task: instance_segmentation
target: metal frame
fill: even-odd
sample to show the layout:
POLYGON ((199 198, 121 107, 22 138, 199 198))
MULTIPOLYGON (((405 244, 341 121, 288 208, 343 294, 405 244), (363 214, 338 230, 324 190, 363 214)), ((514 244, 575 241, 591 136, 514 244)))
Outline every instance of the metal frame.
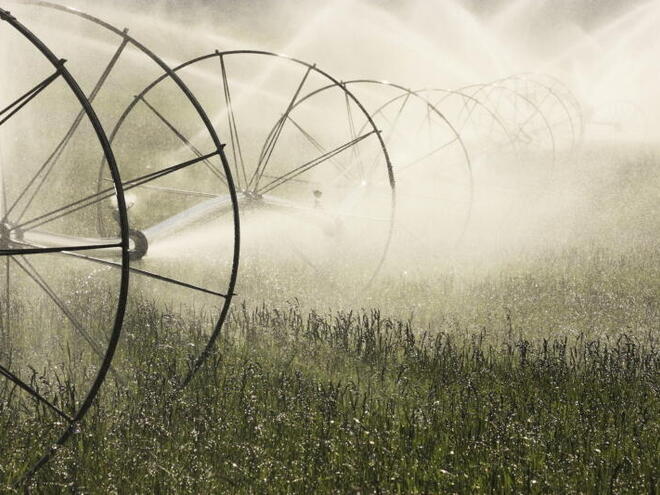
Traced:
MULTIPOLYGON (((459 90, 453 90, 442 88, 426 88, 416 91, 420 94, 427 94, 440 93, 444 95, 438 102, 434 103, 434 106, 439 106, 440 103, 451 97, 459 97, 462 101, 462 111, 467 112, 467 117, 462 124, 463 127, 459 127, 458 132, 462 132, 462 128, 470 122, 472 114, 477 107, 482 108, 493 120, 502 131, 507 140, 508 144, 516 155, 518 151, 513 137, 499 115, 479 100, 470 95, 459 90), (473 109, 467 109, 470 103, 474 104, 473 109)), ((461 124, 455 124, 458 126, 461 124)))
MULTIPOLYGON (((0 363, 0 374, 65 419, 69 425, 54 445, 25 474, 19 482, 27 480, 53 456, 57 447, 68 440, 88 411, 107 376, 120 338, 131 272, 178 286, 216 296, 223 300, 219 317, 203 350, 194 358, 192 366, 176 385, 178 392, 192 380, 211 352, 226 320, 237 282, 240 250, 239 205, 259 200, 273 207, 297 208, 294 203, 266 195, 276 188, 372 135, 376 136, 384 159, 391 193, 388 230, 383 252, 366 286, 372 283, 382 268, 392 241, 396 211, 395 175, 381 130, 376 127, 375 117, 387 107, 403 100, 399 116, 411 97, 419 99, 446 124, 462 149, 469 178, 469 206, 457 244, 463 239, 470 223, 474 201, 474 183, 470 154, 459 131, 437 107, 444 99, 454 96, 462 98, 468 121, 472 111, 468 107, 470 102, 485 108, 505 133, 510 144, 517 150, 515 140, 502 117, 484 101, 494 91, 506 91, 527 104, 542 120, 551 142, 553 169, 558 156, 553 127, 537 102, 516 87, 519 82, 531 83, 554 98, 566 114, 572 137, 571 150, 581 141, 584 131, 584 120, 581 107, 568 88, 555 79, 550 84, 529 73, 514 75, 485 84, 470 85, 456 90, 413 90, 390 82, 362 79, 341 82, 313 65, 295 58, 260 50, 215 51, 171 68, 159 57, 123 30, 78 10, 42 0, 18 0, 19 4, 47 8, 84 19, 118 36, 121 42, 88 98, 60 60, 30 31, 7 11, 0 8, 0 20, 8 23, 31 43, 56 69, 56 73, 40 83, 0 112, 0 126, 17 113, 58 77, 62 76, 82 107, 80 114, 49 160, 54 165, 70 142, 82 120, 86 117, 91 122, 104 154, 98 177, 97 193, 26 221, 21 220, 32 199, 21 213, 16 224, 7 224, 7 217, 16 204, 3 208, 0 226, 0 255, 15 262, 29 275, 29 262, 21 263, 13 257, 57 253, 120 269, 121 275, 118 304, 112 333, 105 351, 94 350, 103 360, 89 392, 74 415, 68 416, 0 363), (305 73, 283 114, 270 130, 263 145, 255 171, 249 178, 246 173, 225 65, 225 58, 240 55, 273 57, 300 65, 305 73), (231 211, 234 233, 231 271, 225 292, 221 293, 131 266, 130 259, 138 260, 147 253, 152 236, 165 234, 197 219, 220 212, 231 211), (320 150, 323 154, 260 188, 260 181, 285 124, 290 120, 291 112, 313 96, 331 89, 339 89, 345 95, 349 116, 351 101, 364 115, 366 121, 357 133, 351 124, 352 140, 332 151, 320 150), (123 191, 146 185, 159 178, 207 161, 216 155, 221 161, 223 177, 229 192, 227 196, 212 196, 202 203, 144 231, 131 230, 123 191), (111 147, 129 115, 139 103, 145 104, 195 154, 196 158, 123 182, 111 147), (135 47, 162 69, 163 74, 141 91, 123 112, 108 138, 91 106, 127 46, 135 47), (187 67, 217 57, 220 63, 233 160, 231 164, 208 114, 177 73, 187 67), (86 207, 97 205, 112 197, 116 199, 121 238, 105 242, 54 235, 48 236, 34 229, 86 207), (181 132, 170 124, 144 97, 166 79, 173 81, 193 106, 215 148, 206 154, 197 150, 181 132), (369 84, 391 87, 401 92, 370 113, 347 86, 369 84), (302 90, 308 75, 313 72, 328 80, 328 85, 303 95, 302 90), (121 249, 121 263, 90 254, 112 248, 121 249), (443 92, 445 97, 434 104, 422 93, 443 92), (106 187, 104 175, 108 166, 113 187, 106 187), (11 232, 26 231, 28 243, 11 232), (567 91, 563 97, 554 86, 554 82, 567 91), (41 237, 48 237, 48 242, 38 242, 41 237), (364 135, 365 128, 372 129, 364 135)), ((39 173, 49 174, 53 167, 41 168, 28 185, 36 196, 46 180, 39 173)), ((36 276, 31 276, 50 297, 49 287, 36 276)), ((97 223, 100 234, 107 231, 99 214, 97 223)))
MULTIPOLYGON (((58 447, 64 444, 72 435, 89 410, 108 374, 119 340, 125 312, 129 278, 129 231, 126 207, 120 175, 107 137, 88 99, 60 59, 35 35, 9 12, 0 8, 0 21, 6 22, 29 41, 53 66, 57 70, 55 74, 1 112, 4 113, 10 109, 10 113, 1 121, 0 125, 17 113, 55 79, 61 77, 75 96, 82 109, 78 117, 78 123, 86 117, 90 122, 103 151, 104 157, 111 174, 114 188, 113 193, 117 203, 121 239, 111 244, 44 247, 13 240, 8 236, 3 239, 3 248, 0 254, 6 257, 8 268, 10 259, 16 263, 57 303, 56 296, 50 292, 47 284, 24 258, 21 264, 14 256, 36 255, 42 253, 60 253, 65 255, 76 256, 75 252, 103 248, 121 248, 121 274, 117 307, 115 314, 113 328, 105 352, 95 349, 102 359, 100 367, 89 391, 76 412, 70 416, 60 410, 37 392, 4 367, 0 366, 0 374, 12 381, 20 388, 55 412, 66 421, 67 427, 55 443, 24 475, 16 484, 25 482, 52 457, 58 447), (20 249, 10 249, 11 245, 21 245, 20 249)), ((39 192, 39 179, 49 172, 48 166, 57 162, 51 158, 39 170, 19 196, 19 200, 27 195, 27 189, 32 188, 30 202, 39 192)), ((7 208, 3 214, 3 225, 10 212, 7 208)), ((60 307, 66 314, 66 307, 60 307)))
MULTIPOLYGON (((443 144, 439 149, 443 148, 454 141, 458 143, 465 159, 465 165, 469 179, 469 195, 467 212, 462 225, 461 231, 454 243, 458 246, 462 241, 467 231, 471 219, 474 202, 474 180, 470 154, 460 133, 449 119, 433 104, 428 99, 421 95, 421 91, 415 91, 401 85, 387 81, 367 79, 357 79, 341 82, 345 86, 369 85, 390 87, 402 93, 386 101, 377 108, 371 112, 372 120, 377 115, 381 113, 389 106, 404 100, 400 106, 390 130, 392 132, 398 123, 400 118, 409 102, 411 98, 416 99, 426 106, 428 111, 437 116, 445 123, 454 138, 450 143, 443 144)), ((323 87, 320 91, 328 89, 323 87)))
MULTIPOLYGON (((238 196, 230 166, 224 150, 225 146, 221 141, 210 119, 201 104, 175 71, 151 50, 128 34, 128 29, 120 29, 91 15, 72 8, 40 0, 18 0, 22 4, 52 9, 84 19, 118 36, 121 40, 116 53, 109 63, 91 95, 96 97, 126 47, 132 46, 152 60, 164 73, 158 80, 170 79, 181 90, 192 105, 202 122, 203 128, 211 139, 215 148, 206 154, 196 153, 197 158, 164 169, 157 172, 122 182, 124 190, 132 189, 163 176, 202 162, 213 156, 219 156, 229 194, 227 205, 232 214, 234 237, 233 242, 232 265, 226 291, 222 293, 214 291, 134 267, 129 268, 132 272, 146 277, 215 296, 223 300, 218 319, 206 345, 200 355, 196 357, 186 376, 181 379, 178 388, 184 388, 194 376, 211 352, 227 318, 237 282, 240 257, 240 224, 238 196)), ((140 232, 130 229, 129 238, 136 247, 131 254, 133 259, 139 258, 144 250, 143 239, 140 232)), ((107 199, 108 188, 99 181, 98 193, 91 200, 98 204, 102 200, 107 199)), ((117 132, 126 116, 122 116, 109 135, 109 142, 112 144, 117 132)), ((118 266, 115 262, 98 258, 92 258, 97 263, 112 266, 118 266)), ((136 98, 131 107, 138 103, 136 98)))
MULTIPOLYGON (((553 129, 567 121, 570 129, 571 143, 569 150, 573 151, 579 148, 583 138, 585 128, 583 114, 581 106, 569 88, 560 80, 552 76, 528 72, 516 74, 494 81, 493 84, 504 84, 513 83, 517 85, 524 84, 527 90, 524 94, 532 91, 531 85, 546 93, 542 101, 548 96, 552 97, 561 108, 566 115, 566 121, 554 122, 551 125, 553 129), (549 79, 552 85, 540 80, 543 78, 549 79), (574 108, 575 116, 569 108, 569 105, 574 108), (560 88, 564 94, 560 94, 560 88)), ((537 104, 541 106, 542 102, 537 104)), ((516 87, 517 91, 521 91, 516 87)))
MULTIPOLYGON (((325 89, 338 88, 345 94, 347 101, 352 101, 364 115, 372 130, 367 135, 360 136, 343 146, 341 150, 328 151, 320 149, 323 154, 313 163, 304 164, 302 168, 306 171, 332 158, 333 153, 340 152, 353 146, 372 133, 377 137, 385 161, 391 194, 391 209, 389 219, 390 224, 384 249, 375 269, 367 283, 367 287, 374 281, 385 261, 392 237, 395 211, 395 183, 394 174, 385 143, 371 116, 358 99, 339 81, 316 66, 295 58, 267 51, 253 50, 245 50, 217 51, 191 59, 172 69, 177 73, 198 63, 217 58, 220 64, 234 166, 234 172, 240 191, 238 197, 239 204, 251 205, 260 200, 268 205, 295 208, 301 208, 294 204, 286 204, 278 198, 266 196, 274 187, 278 187, 281 183, 259 187, 259 181, 271 155, 276 146, 283 127, 288 120, 292 111, 318 91, 301 96, 302 89, 309 74, 313 72, 328 80, 329 84, 325 89), (228 80, 225 59, 234 56, 251 56, 253 55, 277 58, 300 65, 304 71, 303 78, 280 119, 275 123, 261 149, 260 160, 253 174, 249 178, 246 170, 233 108, 231 98, 231 90, 228 80)), ((134 99, 122 114, 110 135, 112 143, 123 124, 139 103, 145 103, 176 135, 180 135, 179 131, 163 118, 146 100, 147 94, 164 80, 166 76, 161 76, 145 87, 134 99)), ((190 221, 190 216, 197 212, 182 213, 179 217, 144 231, 146 238, 157 234, 158 230, 174 229, 190 221)), ((209 210, 220 212, 224 206, 222 199, 217 197, 207 200, 206 204, 209 210)), ((103 178, 99 174, 99 189, 103 178)), ((185 145, 192 147, 190 143, 184 140, 185 145)), ((286 181, 293 180, 287 177, 286 181)), ((308 264, 313 264, 307 259, 308 264)))
MULTIPOLYGON (((536 115, 540 116, 543 122, 543 126, 547 132, 551 145, 552 168, 551 173, 554 171, 557 159, 557 150, 555 136, 552 127, 547 118, 538 105, 528 97, 518 91, 507 86, 503 85, 497 81, 492 83, 476 84, 459 88, 459 91, 466 93, 479 100, 486 106, 489 106, 479 96, 486 94, 486 98, 494 91, 502 91, 510 93, 515 98, 522 100, 533 109, 532 115, 527 117, 526 122, 536 115), (467 93, 472 89, 473 93, 467 93)), ((497 108, 492 110, 499 115, 497 108)))

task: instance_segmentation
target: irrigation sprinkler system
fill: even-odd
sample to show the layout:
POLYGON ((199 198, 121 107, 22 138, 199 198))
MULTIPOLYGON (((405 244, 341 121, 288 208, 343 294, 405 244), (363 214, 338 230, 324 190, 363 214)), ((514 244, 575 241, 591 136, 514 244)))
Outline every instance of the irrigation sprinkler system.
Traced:
POLYGON ((519 151, 526 153, 550 152, 551 166, 555 168, 557 153, 557 147, 553 125, 542 109, 539 103, 529 95, 502 83, 500 80, 493 83, 477 84, 460 88, 460 91, 465 93, 480 101, 494 112, 507 126, 510 134, 515 141, 519 151))
POLYGON ((585 127, 584 117, 581 105, 570 89, 561 81, 551 76, 543 74, 524 73, 510 76, 499 81, 503 85, 514 88, 519 94, 524 95, 536 104, 549 122, 554 134, 554 138, 559 148, 573 154, 580 145, 584 137, 585 127))
MULTIPOLYGON (((251 213, 261 214, 265 212, 296 221, 292 227, 300 237, 317 233, 333 244, 332 251, 339 256, 358 256, 366 253, 351 239, 346 238, 347 222, 376 225, 378 241, 369 253, 372 263, 365 272, 364 285, 370 285, 387 256, 394 223, 394 175, 383 136, 367 110, 346 86, 314 65, 283 55, 261 51, 239 50, 212 53, 198 57, 172 69, 188 81, 202 99, 209 94, 213 100, 206 108, 214 108, 218 127, 230 139, 227 147, 238 192, 238 203, 244 218, 251 213), (370 204, 375 196, 378 202, 377 209, 370 204), (216 78, 199 77, 210 73, 216 78), (260 90, 266 84, 268 92, 260 90), (215 96, 223 94, 219 102, 215 96)), ((158 223, 149 225, 139 232, 141 243, 140 256, 146 255, 152 242, 186 228, 206 218, 223 216, 231 206, 230 196, 209 194, 199 190, 199 183, 180 184, 169 192, 185 197, 202 197, 200 203, 158 223)), ((161 76, 146 86, 123 112, 111 134, 113 144, 138 107, 143 104, 177 137, 182 133, 149 103, 150 95, 162 85, 166 76, 161 76)), ((338 287, 341 283, 332 276, 332 266, 341 262, 333 256, 319 263, 296 242, 288 242, 287 246, 314 272, 338 287)), ((105 168, 101 166, 98 185, 99 191, 106 186, 105 168)), ((99 208, 99 223, 104 216, 99 208)))
POLYGON ((372 100, 372 118, 384 131, 384 139, 393 161, 394 174, 396 178, 398 204, 404 218, 426 218, 426 222, 401 222, 397 226, 401 233, 398 245, 399 250, 405 250, 411 239, 428 254, 436 251, 443 240, 455 245, 460 243, 469 225, 474 199, 474 184, 470 153, 462 136, 449 119, 419 91, 415 91, 392 82, 363 79, 342 82, 365 101, 372 100))
POLYGON ((437 88, 431 88, 416 91, 430 102, 433 107, 443 112, 454 126, 473 156, 498 152, 507 151, 514 155, 516 154, 516 143, 515 139, 500 116, 478 99, 460 90, 437 88))
POLYGON ((410 89, 394 83, 367 79, 342 81, 310 63, 279 54, 252 50, 214 51, 172 68, 127 31, 72 8, 36 0, 12 2, 24 23, 36 11, 48 11, 48 36, 53 39, 52 28, 73 19, 111 45, 109 56, 98 72, 79 70, 87 84, 67 69, 71 65, 47 45, 3 5, 0 9, 0 36, 8 51, 1 54, 4 78, 0 106, 0 210, 0 251, 5 265, 0 299, 0 372, 6 384, 53 416, 54 431, 43 432, 43 451, 25 453, 25 474, 18 484, 32 477, 78 429, 108 375, 122 384, 126 378, 112 366, 129 297, 129 276, 206 297, 217 311, 203 347, 190 353, 188 369, 175 379, 179 391, 191 381, 212 350, 226 320, 236 290, 241 242, 239 211, 245 224, 276 224, 285 235, 269 235, 312 274, 344 295, 370 287, 383 269, 393 247, 428 255, 444 242, 457 247, 468 230, 475 205, 475 177, 498 152, 520 164, 528 153, 544 154, 556 166, 558 151, 575 152, 583 136, 585 120, 579 103, 567 87, 550 76, 523 74, 458 89, 410 89), (94 363, 85 393, 70 401, 40 391, 33 369, 70 345, 80 349, 80 358, 94 363), (152 256, 175 237, 202 230, 214 239, 211 251, 199 256, 186 249, 197 270, 176 270, 152 256), (31 324, 20 311, 44 305, 43 319, 59 321, 56 332, 40 340, 27 332, 31 324), (90 293, 80 290, 86 282, 113 295, 98 306, 108 314, 104 328, 88 320, 90 293), (360 267, 361 278, 350 285, 342 279, 342 269, 360 267), (36 148, 29 132, 36 124, 47 128, 36 148), (406 218, 425 219, 411 225, 406 218))

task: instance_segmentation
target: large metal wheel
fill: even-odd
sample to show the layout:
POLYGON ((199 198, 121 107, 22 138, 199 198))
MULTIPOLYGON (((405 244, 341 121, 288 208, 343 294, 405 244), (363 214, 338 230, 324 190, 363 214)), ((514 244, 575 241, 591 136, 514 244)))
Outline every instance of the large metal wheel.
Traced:
POLYGON ((508 87, 532 101, 545 116, 552 130, 558 152, 567 152, 569 156, 579 148, 584 134, 584 121, 580 104, 568 87, 560 81, 548 75, 529 73, 511 75, 496 82, 499 84, 508 87))
MULTIPOLYGON (((182 337, 180 344, 184 349, 179 375, 171 377, 175 391, 188 384, 213 347, 227 318, 237 282, 240 245, 239 203, 233 177, 224 149, 211 120, 193 92, 161 58, 123 29, 114 26, 89 14, 53 3, 35 0, 21 0, 20 5, 41 21, 66 23, 76 35, 99 41, 88 45, 101 51, 86 57, 87 65, 76 67, 85 77, 95 106, 104 118, 123 183, 124 190, 129 192, 128 205, 133 281, 128 302, 149 299, 157 302, 162 310, 171 316, 184 318, 188 312, 200 307, 213 314, 213 324, 202 330, 203 345, 188 345, 194 336, 182 337), (188 222, 186 227, 199 227, 200 222, 218 214, 203 204, 210 194, 222 198, 224 228, 214 230, 211 249, 196 249, 199 243, 181 238, 178 219, 194 210, 195 226, 188 222), (191 183, 206 185, 202 195, 186 196, 172 191, 191 183), (160 87, 141 99, 134 97, 153 79, 161 81, 160 87), (135 109, 130 122, 116 110, 128 107, 135 109), (158 239, 151 237, 146 227, 160 225, 158 239), (173 306, 182 308, 179 313, 172 312, 173 306)), ((109 220, 115 214, 116 203, 102 193, 110 186, 106 161, 98 160, 94 179, 96 215, 95 235, 108 235, 109 220)), ((118 267, 117 261, 106 257, 89 257, 100 266, 118 267)), ((48 33, 65 48, 71 45, 64 32, 48 33)), ((123 361, 123 351, 115 363, 120 372, 123 361)), ((131 381, 135 373, 127 372, 123 377, 131 381)), ((209 233, 197 230, 197 240, 209 233)))
MULTIPOLYGON (((492 110, 476 98, 459 90, 454 90, 439 88, 433 88, 416 91, 433 104, 453 125, 461 136, 471 156, 473 169, 478 166, 485 156, 486 161, 504 155, 510 158, 517 159, 517 149, 515 140, 503 120, 492 110)), ((479 173, 475 169, 475 174, 479 173)))
POLYGON ((0 105, 0 180, 1 184, 0 261, 3 270, 0 294, 0 377, 0 403, 12 405, 13 414, 2 420, 5 430, 0 435, 2 464, 9 467, 10 472, 23 472, 23 478, 3 480, 10 486, 31 477, 78 430, 107 376, 119 341, 126 304, 129 273, 129 229, 121 179, 107 137, 89 101, 65 65, 45 44, 8 11, 0 9, 1 83, 3 101, 0 105), (91 200, 96 197, 96 188, 90 188, 90 167, 102 155, 110 181, 103 194, 116 203, 116 214, 107 220, 112 227, 104 239, 95 235, 91 200), (87 257, 96 253, 113 256, 118 270, 101 269, 87 257), (73 357, 79 365, 67 383, 58 383, 62 365, 73 357), (26 426, 32 429, 21 432, 30 438, 29 445, 11 444, 12 432, 26 426), (97 290, 102 291, 105 297, 99 300, 97 290))
POLYGON ((393 168, 397 181, 397 220, 391 257, 395 260, 394 265, 402 272, 412 271, 430 257, 442 257, 462 242, 470 223, 474 199, 474 187, 470 154, 460 133, 448 118, 420 93, 391 82, 362 79, 342 82, 370 109, 372 119, 382 131, 383 138, 393 163, 393 168))
POLYGON ((520 197, 521 191, 516 182, 521 170, 524 165, 517 142, 507 125, 498 114, 478 99, 462 91, 435 88, 418 91, 452 122, 461 135, 470 154, 474 181, 474 204, 471 218, 472 230, 476 235, 466 239, 466 244, 480 244, 487 238, 497 238, 512 220, 512 211, 522 204, 520 197))
MULTIPOLYGON (((394 175, 381 133, 362 104, 344 85, 314 65, 292 58, 268 52, 241 50, 211 53, 186 62, 173 70, 190 86, 214 119, 215 125, 231 138, 226 148, 237 185, 244 230, 243 257, 245 266, 240 293, 263 299, 279 294, 287 298, 305 296, 300 287, 315 287, 349 295, 370 285, 382 266, 389 248, 394 218, 394 175)), ((229 205, 228 197, 208 189, 207 184, 192 178, 184 183, 171 184, 167 192, 173 196, 201 201, 195 207, 205 212, 206 219, 199 218, 195 210, 187 209, 176 220, 147 225, 142 231, 149 244, 166 232, 185 229, 191 224, 212 221, 215 216, 220 223, 229 205)), ((124 127, 134 120, 139 111, 149 111, 177 136, 183 133, 150 102, 165 80, 161 76, 143 89, 122 115, 112 134, 114 145, 125 135, 124 127)))
POLYGON ((524 168, 518 171, 518 176, 523 179, 524 188, 539 190, 544 189, 553 176, 557 160, 557 146, 553 127, 542 107, 527 95, 499 82, 488 84, 480 84, 460 88, 459 91, 469 95, 490 109, 508 129, 508 134, 514 141, 518 155, 524 168))

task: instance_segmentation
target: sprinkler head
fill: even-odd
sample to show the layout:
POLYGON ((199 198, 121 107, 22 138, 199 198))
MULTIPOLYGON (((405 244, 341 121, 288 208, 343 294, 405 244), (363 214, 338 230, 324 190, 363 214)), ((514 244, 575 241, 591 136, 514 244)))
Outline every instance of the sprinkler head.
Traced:
MULTIPOLYGON (((115 221, 119 222, 119 212, 117 200, 114 196, 110 199, 112 211, 112 215, 115 221)), ((125 195, 125 202, 127 211, 133 207, 137 201, 136 197, 132 194, 127 194, 129 195, 125 195)))
MULTIPOLYGON (((133 207, 137 201, 137 200, 134 194, 125 194, 124 198, 126 207, 127 210, 133 207)), ((110 200, 112 208, 117 209, 118 205, 117 198, 113 196, 110 200)))

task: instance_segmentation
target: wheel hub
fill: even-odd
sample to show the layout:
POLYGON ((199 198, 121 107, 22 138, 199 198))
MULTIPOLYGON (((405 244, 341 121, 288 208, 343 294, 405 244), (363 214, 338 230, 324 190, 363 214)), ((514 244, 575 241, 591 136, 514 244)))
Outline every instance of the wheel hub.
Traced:
POLYGON ((142 259, 146 254, 148 250, 149 246, 148 240, 144 233, 138 230, 131 229, 129 232, 129 236, 131 247, 129 252, 130 260, 135 261, 142 259))
POLYGON ((10 248, 12 236, 11 234, 12 230, 11 231, 12 227, 8 222, 4 222, 0 224, 0 248, 5 250, 10 248))
POLYGON ((259 201, 263 199, 263 196, 257 192, 246 190, 247 191, 243 191, 243 194, 247 200, 252 201, 259 201))

